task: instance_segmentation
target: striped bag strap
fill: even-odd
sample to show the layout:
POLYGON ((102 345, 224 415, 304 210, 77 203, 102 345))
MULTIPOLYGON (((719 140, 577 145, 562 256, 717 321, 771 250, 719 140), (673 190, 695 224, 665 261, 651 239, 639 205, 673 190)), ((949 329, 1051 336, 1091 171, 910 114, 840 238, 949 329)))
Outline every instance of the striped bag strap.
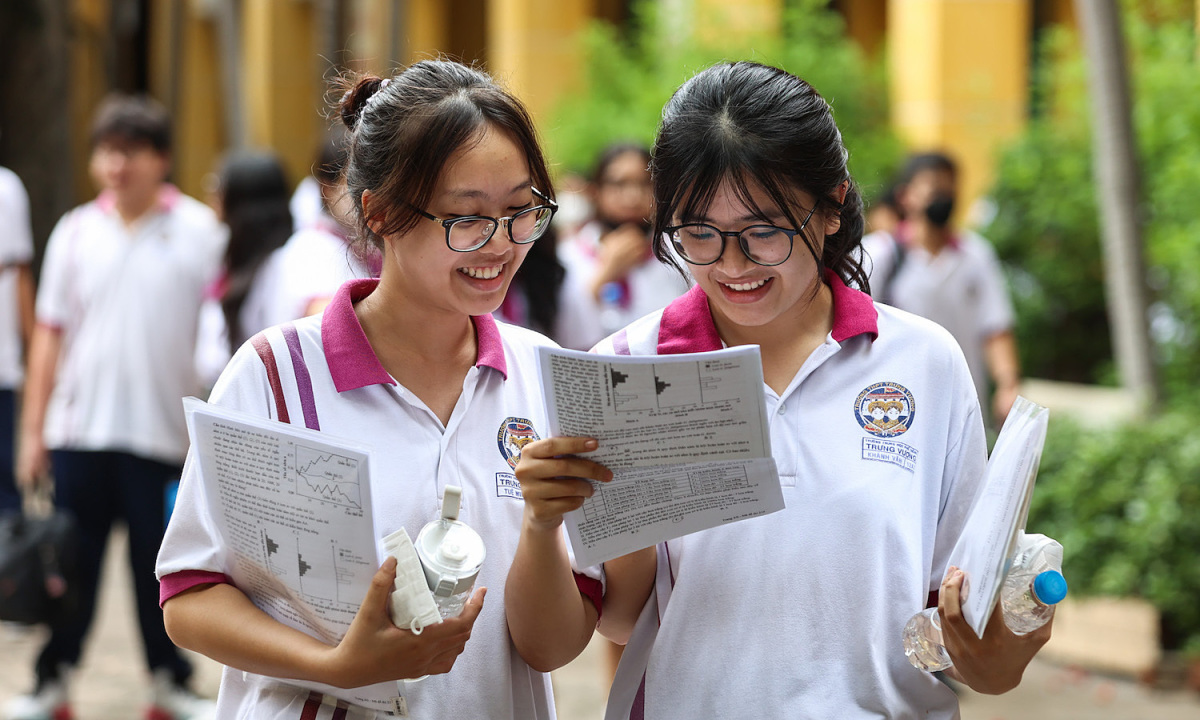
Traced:
MULTIPOLYGON (((311 377, 306 364, 297 331, 293 323, 288 323, 280 327, 289 352, 289 357, 296 381, 305 427, 315 430, 320 430, 316 409, 311 377)), ((252 337, 251 343, 265 368, 275 403, 278 421, 287 423, 291 422, 274 349, 263 330, 252 337)))

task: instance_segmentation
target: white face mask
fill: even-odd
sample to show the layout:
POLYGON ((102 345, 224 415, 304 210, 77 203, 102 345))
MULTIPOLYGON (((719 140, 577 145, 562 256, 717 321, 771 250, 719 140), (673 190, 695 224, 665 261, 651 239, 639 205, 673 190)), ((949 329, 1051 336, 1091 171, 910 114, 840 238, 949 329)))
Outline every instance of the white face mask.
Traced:
POLYGON ((396 577, 390 600, 392 620, 397 627, 410 629, 417 635, 427 626, 441 622, 442 618, 429 587, 418 555, 405 529, 401 528, 384 538, 385 551, 397 560, 396 577))

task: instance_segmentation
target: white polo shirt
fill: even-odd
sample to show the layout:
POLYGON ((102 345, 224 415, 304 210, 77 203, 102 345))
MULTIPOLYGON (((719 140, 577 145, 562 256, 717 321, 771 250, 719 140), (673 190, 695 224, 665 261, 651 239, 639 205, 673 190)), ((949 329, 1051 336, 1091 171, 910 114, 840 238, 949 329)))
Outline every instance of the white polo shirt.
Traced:
MULTIPOLYGON (((1014 315, 1005 280, 994 250, 984 238, 970 231, 959 231, 936 256, 907 242, 904 262, 893 275, 892 270, 897 257, 897 242, 904 242, 902 232, 898 241, 889 233, 879 231, 863 237, 864 265, 873 285, 891 276, 886 303, 928 319, 946 328, 959 343, 965 355, 981 405, 987 406, 989 376, 983 345, 993 335, 1013 328, 1014 315)), ((877 295, 883 288, 873 288, 877 295)))
POLYGON ((687 290, 690 284, 673 268, 660 262, 652 255, 631 270, 624 280, 624 297, 619 307, 605 308, 595 300, 590 285, 599 268, 598 256, 602 234, 601 226, 596 221, 587 224, 575 235, 560 243, 558 251, 559 259, 566 270, 564 293, 576 296, 582 307, 582 312, 571 324, 560 328, 560 336, 556 338, 564 347, 586 350, 616 329, 622 327, 647 314, 662 308, 687 290))
MULTIPOLYGON (((781 395, 764 385, 771 436, 786 505, 781 512, 696 533, 658 545, 657 583, 626 648, 610 694, 607 719, 689 720, 700 717, 875 718, 958 718, 956 695, 929 674, 909 666, 901 642, 902 627, 940 585, 949 554, 974 499, 986 460, 983 426, 965 362, 952 337, 933 323, 872 301, 830 274, 834 309, 834 327, 781 395)), ((704 294, 698 286, 660 312, 642 319, 597 346, 599 352, 655 354, 707 351, 722 347, 704 294)))
MULTIPOLYGON (((476 584, 490 590, 467 646, 451 672, 407 686, 406 702, 411 718, 477 718, 525 720, 554 718, 550 676, 528 668, 511 643, 504 614, 504 586, 519 537, 523 511, 511 438, 543 435, 547 427, 538 378, 535 348, 551 341, 526 329, 494 322, 490 315, 474 318, 479 347, 477 365, 468 371, 461 395, 446 426, 410 390, 398 385, 379 363, 351 306, 374 290, 377 280, 361 280, 344 284, 323 314, 270 329, 238 350, 212 392, 210 403, 279 420, 276 397, 283 398, 289 421, 369 445, 376 537, 383 537, 403 526, 414 539, 423 525, 438 516, 442 492, 448 483, 464 488, 460 518, 483 535, 488 555, 476 584)), ((226 581, 233 560, 208 513, 195 464, 189 460, 157 564, 163 601, 197 583, 226 581)), ((307 690, 271 678, 225 669, 218 701, 218 717, 298 718, 309 699, 307 690)), ((349 717, 367 717, 367 711, 356 708, 349 717)))
POLYGON ((322 215, 318 222, 295 233, 279 251, 280 256, 272 272, 259 281, 263 286, 262 296, 265 301, 263 318, 269 322, 263 328, 303 317, 311 302, 331 298, 342 284, 348 280, 378 277, 378 267, 372 267, 370 259, 360 258, 352 248, 350 240, 333 219, 322 215))
POLYGON ((179 405, 181 397, 198 393, 200 386, 193 364, 199 311, 205 289, 218 271, 225 238, 211 209, 167 184, 160 192, 158 204, 131 226, 124 225, 108 192, 64 215, 48 240, 36 306, 38 322, 62 331, 62 347, 44 429, 46 446, 57 449, 123 451, 169 463, 182 463, 188 444, 186 426, 179 405))
POLYGON ((33 247, 28 194, 18 176, 7 168, 0 167, 0 389, 15 389, 21 385, 23 378, 22 351, 18 296, 18 272, 16 266, 29 264, 33 257, 33 247))

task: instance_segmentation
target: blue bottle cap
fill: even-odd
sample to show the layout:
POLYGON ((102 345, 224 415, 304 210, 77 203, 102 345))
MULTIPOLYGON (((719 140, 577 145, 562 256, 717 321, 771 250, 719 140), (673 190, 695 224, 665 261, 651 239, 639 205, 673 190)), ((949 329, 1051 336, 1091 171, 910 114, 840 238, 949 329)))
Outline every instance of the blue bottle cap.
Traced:
POLYGON ((1033 584, 1033 590, 1035 598, 1044 605, 1054 605, 1060 602, 1067 596, 1068 586, 1064 577, 1060 572, 1053 570, 1048 570, 1036 575, 1033 584))

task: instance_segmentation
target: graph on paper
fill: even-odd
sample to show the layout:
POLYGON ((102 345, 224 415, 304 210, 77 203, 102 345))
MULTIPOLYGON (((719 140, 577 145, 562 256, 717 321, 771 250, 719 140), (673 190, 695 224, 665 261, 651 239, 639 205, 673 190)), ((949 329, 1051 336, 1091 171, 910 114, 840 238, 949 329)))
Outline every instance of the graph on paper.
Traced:
POLYGON ((362 508, 357 459, 297 444, 295 445, 296 459, 295 469, 296 490, 299 495, 354 508, 362 508))

